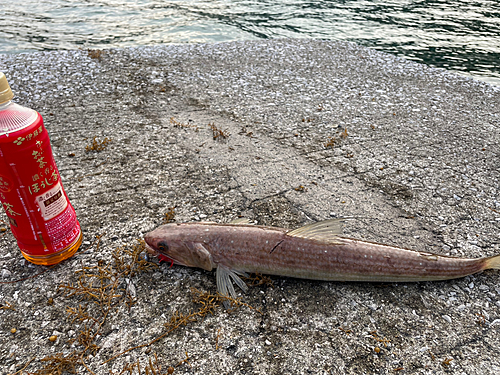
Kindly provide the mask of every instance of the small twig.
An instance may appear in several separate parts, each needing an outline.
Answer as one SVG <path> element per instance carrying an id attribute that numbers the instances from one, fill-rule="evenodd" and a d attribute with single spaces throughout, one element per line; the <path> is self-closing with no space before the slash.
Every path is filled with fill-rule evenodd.
<path id="1" fill-rule="evenodd" d="M 15 310 L 14 304 L 11 303 L 7 301 L 4 301 L 5 305 L 0 306 L 0 310 Z"/>
<path id="2" fill-rule="evenodd" d="M 177 367 L 184 363 L 188 363 L 190 366 L 191 368 L 192 366 L 188 360 L 189 358 L 187 350 L 185 353 L 186 357 L 185 359 L 179 362 L 176 366 Z"/>
<path id="3" fill-rule="evenodd" d="M 53 265 L 48 267 L 44 270 L 37 274 L 23 278 L 17 280 L 11 281 L 0 282 L 0 284 L 10 284 L 19 282 L 31 279 L 39 276 L 43 274 L 58 265 L 56 264 Z"/>
<path id="4" fill-rule="evenodd" d="M 80 360 L 81 360 L 81 362 L 87 370 L 88 371 L 93 375 L 96 375 L 86 364 L 84 361 L 84 360 L 83 356 L 85 352 L 82 352 Z"/>
<path id="5" fill-rule="evenodd" d="M 220 336 L 221 328 L 219 328 L 216 335 L 215 345 L 215 349 L 218 350 L 219 348 L 219 344 L 218 346 Z"/>
<path id="6" fill-rule="evenodd" d="M 344 329 L 344 328 L 340 326 L 337 328 L 347 334 L 351 334 L 352 332 L 352 330 L 348 329 Z"/>
<path id="7" fill-rule="evenodd" d="M 8 374 L 11 375 L 22 374 L 22 373 L 28 366 L 36 357 L 35 355 L 34 357 L 33 357 L 26 363 L 24 367 L 12 374 Z"/>

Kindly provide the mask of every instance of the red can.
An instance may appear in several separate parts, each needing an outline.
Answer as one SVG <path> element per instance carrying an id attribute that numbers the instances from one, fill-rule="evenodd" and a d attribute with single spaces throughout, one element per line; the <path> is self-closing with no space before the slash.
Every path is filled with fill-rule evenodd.
<path id="1" fill-rule="evenodd" d="M 74 210 L 64 190 L 58 170 L 53 157 L 48 133 L 44 126 L 42 117 L 38 112 L 11 102 L 13 96 L 4 74 L 0 72 L 0 199 L 19 247 L 24 257 L 32 263 L 43 265 L 52 265 L 70 257 L 77 251 L 82 241 L 81 229 Z"/>

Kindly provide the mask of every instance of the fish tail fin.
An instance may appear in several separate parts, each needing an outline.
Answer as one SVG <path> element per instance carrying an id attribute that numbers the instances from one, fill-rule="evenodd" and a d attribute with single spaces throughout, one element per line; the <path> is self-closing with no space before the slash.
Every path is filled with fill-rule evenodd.
<path id="1" fill-rule="evenodd" d="M 489 258 L 485 259 L 485 269 L 500 269 L 500 255 L 496 255 L 498 256 L 487 257 Z"/>

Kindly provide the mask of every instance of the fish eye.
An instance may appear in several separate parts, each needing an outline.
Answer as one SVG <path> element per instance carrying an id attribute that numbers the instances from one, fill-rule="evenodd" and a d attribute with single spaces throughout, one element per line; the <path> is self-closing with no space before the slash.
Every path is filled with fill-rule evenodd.
<path id="1" fill-rule="evenodd" d="M 168 246 L 165 242 L 161 242 L 160 244 L 159 242 L 158 248 L 159 250 L 164 251 L 168 251 Z"/>

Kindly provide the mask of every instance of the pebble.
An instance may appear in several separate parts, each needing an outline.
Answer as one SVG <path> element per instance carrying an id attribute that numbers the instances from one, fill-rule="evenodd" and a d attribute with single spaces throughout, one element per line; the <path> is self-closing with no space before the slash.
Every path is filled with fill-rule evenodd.
<path id="1" fill-rule="evenodd" d="M 9 270 L 5 269 L 2 269 L 1 275 L 2 279 L 6 279 L 10 278 L 10 277 L 12 274 Z"/>
<path id="2" fill-rule="evenodd" d="M 450 316 L 448 315 L 444 315 L 442 316 L 444 320 L 445 320 L 449 323 L 452 323 L 452 320 Z"/>

